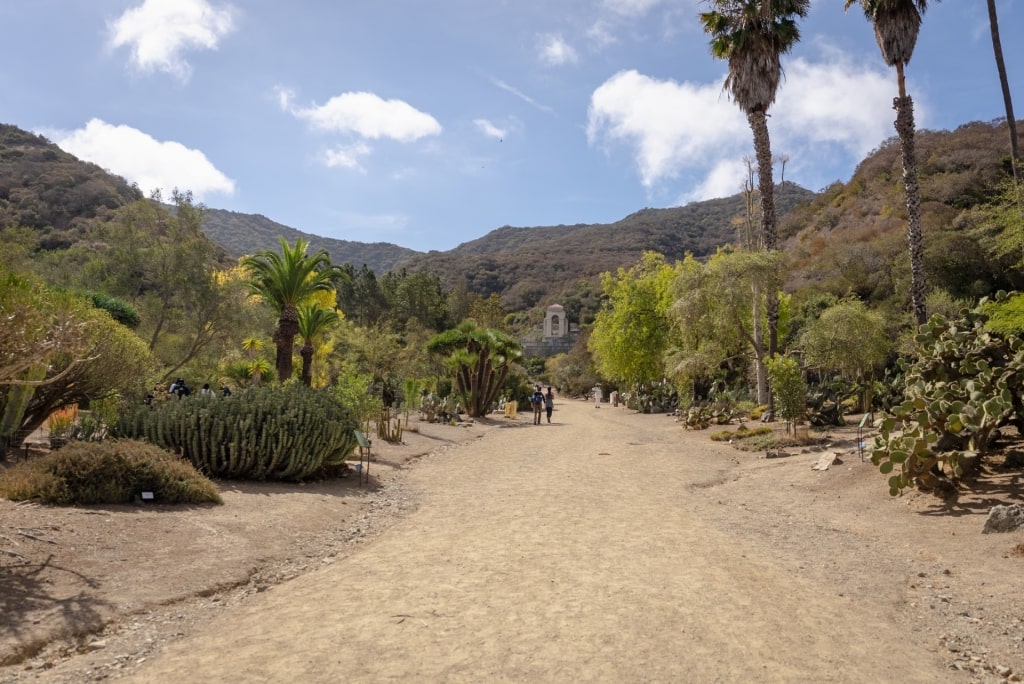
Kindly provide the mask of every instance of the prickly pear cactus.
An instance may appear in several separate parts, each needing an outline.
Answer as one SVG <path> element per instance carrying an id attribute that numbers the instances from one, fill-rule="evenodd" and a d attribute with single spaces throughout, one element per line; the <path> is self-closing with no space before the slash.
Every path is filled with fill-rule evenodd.
<path id="1" fill-rule="evenodd" d="M 915 484 L 931 490 L 944 470 L 957 479 L 963 475 L 965 463 L 983 457 L 989 450 L 996 429 L 1010 422 L 1019 422 L 1022 416 L 1020 399 L 1024 384 L 1024 344 L 1017 335 L 1005 336 L 985 329 L 984 301 L 976 309 L 962 311 L 955 321 L 934 315 L 922 328 L 916 339 L 916 355 L 913 361 L 901 360 L 905 381 L 904 399 L 876 423 L 880 432 L 874 443 L 872 461 L 888 479 L 890 495 L 897 495 L 905 488 Z M 1000 293 L 997 302 L 1006 296 Z"/>

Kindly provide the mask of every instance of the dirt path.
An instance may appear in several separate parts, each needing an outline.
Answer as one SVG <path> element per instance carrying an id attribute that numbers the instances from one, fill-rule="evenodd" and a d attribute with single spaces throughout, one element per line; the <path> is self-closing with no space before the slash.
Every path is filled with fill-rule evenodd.
<path id="1" fill-rule="evenodd" d="M 773 488 L 764 470 L 795 465 L 763 461 L 705 440 L 681 440 L 679 426 L 672 421 L 579 402 L 560 403 L 553 424 L 490 430 L 480 441 L 422 459 L 406 476 L 405 486 L 416 494 L 420 505 L 375 541 L 350 557 L 260 593 L 135 668 L 131 681 L 335 682 L 340 681 L 809 681 L 967 681 L 951 669 L 930 624 L 914 626 L 911 578 L 954 573 L 922 543 L 893 551 L 893 540 L 838 504 L 835 472 L 819 503 L 813 488 L 822 482 L 807 474 Z M 883 500 L 874 517 L 903 505 Z M 801 488 L 801 503 L 794 503 L 789 487 Z M 753 478 L 760 480 L 760 495 L 750 488 Z"/>

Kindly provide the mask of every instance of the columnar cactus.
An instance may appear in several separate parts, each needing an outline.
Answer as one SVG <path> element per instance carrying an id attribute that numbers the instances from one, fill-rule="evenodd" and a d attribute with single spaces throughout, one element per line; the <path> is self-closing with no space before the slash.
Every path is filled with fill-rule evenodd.
<path id="1" fill-rule="evenodd" d="M 193 397 L 153 407 L 139 406 L 125 412 L 118 425 L 118 434 L 130 437 L 140 437 L 180 454 L 209 476 L 229 478 L 301 480 L 320 470 L 323 466 L 341 464 L 355 448 L 354 430 L 359 427 L 355 416 L 340 404 L 333 393 L 308 389 L 302 385 L 283 388 L 251 388 L 227 398 L 215 397 Z"/>

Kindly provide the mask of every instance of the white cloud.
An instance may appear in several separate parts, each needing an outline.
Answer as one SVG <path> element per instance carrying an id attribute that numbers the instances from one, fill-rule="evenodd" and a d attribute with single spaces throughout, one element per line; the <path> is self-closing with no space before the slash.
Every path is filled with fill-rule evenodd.
<path id="1" fill-rule="evenodd" d="M 574 64 L 579 62 L 579 56 L 575 49 L 565 41 L 561 35 L 553 34 L 548 34 L 540 37 L 541 48 L 540 49 L 540 58 L 543 63 L 549 66 L 559 66 L 567 64 Z"/>
<path id="2" fill-rule="evenodd" d="M 236 184 L 215 167 L 202 152 L 173 141 L 158 141 L 146 133 L 125 125 L 113 125 L 98 119 L 91 119 L 84 128 L 68 132 L 58 132 L 48 134 L 58 146 L 79 158 L 96 164 L 135 183 L 147 194 L 156 189 L 162 190 L 165 196 L 175 188 L 184 191 L 190 190 L 199 202 L 209 194 L 233 195 Z"/>
<path id="3" fill-rule="evenodd" d="M 618 42 L 618 38 L 615 35 L 612 25 L 607 21 L 602 19 L 594 22 L 586 31 L 586 35 L 596 50 L 601 50 Z"/>
<path id="4" fill-rule="evenodd" d="M 304 108 L 292 106 L 290 92 L 279 87 L 277 91 L 281 106 L 297 117 L 306 121 L 317 130 L 354 134 L 363 138 L 374 139 L 386 138 L 402 142 L 412 142 L 428 136 L 440 135 L 442 129 L 440 123 L 432 116 L 416 109 L 404 101 L 395 99 L 385 100 L 375 94 L 366 92 L 348 92 L 331 98 L 326 104 Z"/>
<path id="5" fill-rule="evenodd" d="M 731 196 L 743 190 L 744 181 L 747 177 L 747 167 L 742 158 L 730 157 L 717 160 L 698 185 L 681 196 L 678 201 L 679 204 L 685 204 L 689 202 Z"/>
<path id="6" fill-rule="evenodd" d="M 833 55 L 834 61 L 815 64 L 799 58 L 785 64 L 786 77 L 780 88 L 776 104 L 772 107 L 770 124 L 773 136 L 790 143 L 810 147 L 823 143 L 836 144 L 854 157 L 863 157 L 886 138 L 894 135 L 892 101 L 896 93 L 895 75 L 880 68 L 867 68 L 853 64 L 843 56 Z"/>
<path id="7" fill-rule="evenodd" d="M 354 144 L 346 146 L 340 146 L 326 151 L 324 159 L 327 167 L 337 167 L 353 169 L 363 173 L 367 172 L 360 162 L 360 158 L 367 156 L 372 152 L 372 148 L 364 142 L 358 142 Z"/>
<path id="8" fill-rule="evenodd" d="M 739 110 L 722 96 L 720 84 L 705 85 L 659 81 L 630 70 L 616 74 L 593 92 L 591 99 L 587 135 L 591 145 L 597 145 L 603 141 L 625 143 L 631 146 L 644 186 L 649 188 L 662 181 L 676 177 L 686 167 L 704 167 L 711 158 L 721 158 L 723 150 L 734 148 L 737 140 L 749 141 L 749 128 Z"/>
<path id="9" fill-rule="evenodd" d="M 700 84 L 660 81 L 632 71 L 619 72 L 595 90 L 591 98 L 587 134 L 591 146 L 625 145 L 631 152 L 645 187 L 650 189 L 683 176 L 699 178 L 686 197 L 691 200 L 735 194 L 744 177 L 743 156 L 752 154 L 752 134 L 745 116 L 721 89 L 721 82 Z M 789 154 L 791 161 L 786 170 L 792 172 L 823 167 L 822 160 L 842 159 L 857 161 L 893 134 L 891 103 L 895 88 L 893 76 L 882 69 L 857 65 L 841 54 L 829 51 L 819 63 L 798 59 L 790 61 L 769 121 L 773 152 Z M 831 178 L 814 178 L 806 182 L 829 182 Z"/>
<path id="10" fill-rule="evenodd" d="M 498 127 L 490 121 L 486 119 L 475 119 L 473 123 L 485 136 L 501 140 L 507 136 L 507 130 Z"/>
<path id="11" fill-rule="evenodd" d="M 161 71 L 187 81 L 192 68 L 183 55 L 186 51 L 196 49 L 217 50 L 220 39 L 234 29 L 234 10 L 229 4 L 217 9 L 205 0 L 146 0 L 140 5 L 128 10 L 108 25 L 110 47 L 114 49 L 129 45 L 131 49 L 131 65 L 143 72 Z"/>

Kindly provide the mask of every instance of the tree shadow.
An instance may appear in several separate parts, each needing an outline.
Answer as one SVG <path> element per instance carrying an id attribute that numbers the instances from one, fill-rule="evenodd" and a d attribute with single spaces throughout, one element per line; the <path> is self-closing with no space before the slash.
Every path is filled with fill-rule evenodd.
<path id="1" fill-rule="evenodd" d="M 938 499 L 930 506 L 918 512 L 922 515 L 941 516 L 988 515 L 991 508 L 998 505 L 1024 504 L 1024 490 L 1021 485 L 1024 481 L 1024 473 L 1017 469 L 1007 469 L 996 466 L 984 466 L 980 472 L 960 489 L 943 499 Z"/>
<path id="2" fill-rule="evenodd" d="M 54 564 L 52 555 L 42 562 L 15 561 L 0 566 L 0 634 L 14 643 L 13 647 L 6 645 L 0 652 L 0 665 L 8 665 L 20 662 L 35 655 L 53 639 L 95 632 L 102 628 L 113 605 L 90 594 L 90 590 L 97 590 L 101 586 L 97 580 Z M 82 587 L 73 595 L 63 597 L 51 595 L 51 588 L 56 585 L 51 578 L 56 572 L 76 576 Z M 45 632 L 28 619 L 29 615 L 45 615 Z"/>

